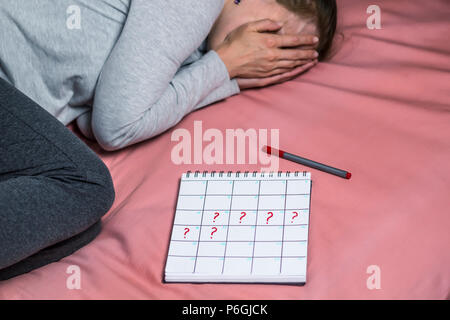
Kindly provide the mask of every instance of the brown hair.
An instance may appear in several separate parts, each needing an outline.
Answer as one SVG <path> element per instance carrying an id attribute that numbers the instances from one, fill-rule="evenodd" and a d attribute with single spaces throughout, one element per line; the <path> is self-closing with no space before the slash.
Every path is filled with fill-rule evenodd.
<path id="1" fill-rule="evenodd" d="M 275 0 L 280 4 L 290 11 L 296 13 L 299 17 L 311 19 L 312 18 L 317 26 L 319 33 L 319 38 L 320 40 L 317 49 L 320 61 L 326 60 L 329 56 L 336 31 L 337 23 L 337 6 L 335 0 Z"/>

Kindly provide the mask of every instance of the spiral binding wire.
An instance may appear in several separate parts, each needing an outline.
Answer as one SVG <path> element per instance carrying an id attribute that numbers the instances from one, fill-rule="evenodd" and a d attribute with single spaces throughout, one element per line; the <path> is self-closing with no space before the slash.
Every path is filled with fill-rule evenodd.
<path id="1" fill-rule="evenodd" d="M 187 171 L 186 176 L 188 179 L 191 175 L 196 178 L 201 174 L 202 177 L 206 177 L 210 172 L 210 177 L 215 177 L 215 176 L 217 172 L 215 171 L 206 171 L 200 172 L 202 171 L 195 171 L 192 175 L 192 171 Z M 272 171 L 268 173 L 262 172 L 259 173 L 259 177 L 265 177 L 266 175 L 269 177 L 273 177 L 275 173 L 279 177 L 281 177 L 283 173 L 281 170 L 276 173 Z M 231 177 L 234 173 L 232 171 L 224 172 L 226 171 L 219 171 L 218 173 L 218 177 L 222 177 L 226 174 L 227 177 Z M 294 171 L 293 176 L 297 177 L 300 175 L 307 176 L 307 171 Z M 257 177 L 258 175 L 258 171 L 253 171 L 251 174 L 252 177 Z M 240 177 L 241 173 L 241 171 L 236 171 L 235 173 L 235 177 Z M 243 174 L 244 177 L 248 177 L 250 172 L 251 171 L 245 171 Z M 291 172 L 290 171 L 286 171 L 286 177 L 290 177 L 291 176 Z"/>

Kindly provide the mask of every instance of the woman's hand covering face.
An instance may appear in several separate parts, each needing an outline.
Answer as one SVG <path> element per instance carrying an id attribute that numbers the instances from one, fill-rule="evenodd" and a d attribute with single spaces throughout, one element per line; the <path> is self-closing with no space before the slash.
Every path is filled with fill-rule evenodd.
<path id="1" fill-rule="evenodd" d="M 276 34 L 282 27 L 276 22 L 269 19 L 264 19 L 258 21 L 247 23 L 238 27 L 228 34 L 228 35 L 216 51 L 224 62 L 229 72 L 231 78 L 237 78 L 241 89 L 253 87 L 260 87 L 282 82 L 292 79 L 317 64 L 318 53 L 314 49 L 318 42 L 318 38 L 314 35 L 306 35 Z"/>

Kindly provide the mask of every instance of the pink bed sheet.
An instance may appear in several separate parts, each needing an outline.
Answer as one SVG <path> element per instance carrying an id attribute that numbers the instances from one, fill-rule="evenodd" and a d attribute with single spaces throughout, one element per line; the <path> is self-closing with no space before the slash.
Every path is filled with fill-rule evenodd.
<path id="1" fill-rule="evenodd" d="M 171 141 L 171 130 L 147 142 L 113 153 L 101 152 L 97 145 L 92 145 L 111 170 L 117 192 L 115 204 L 104 220 L 104 230 L 95 241 L 71 256 L 25 275 L 0 283 L 0 298 L 9 299 L 364 299 L 448 299 L 450 294 L 450 105 L 450 43 L 448 38 L 450 7 L 448 0 L 420 1 L 378 1 L 382 14 L 382 30 L 366 29 L 367 3 L 363 1 L 339 1 L 341 30 L 345 36 L 335 57 L 294 81 L 260 90 L 251 90 L 191 114 L 176 127 L 192 131 L 194 121 L 202 121 L 204 130 L 215 127 L 223 132 L 228 128 L 280 129 L 280 147 L 351 171 L 354 177 L 348 181 L 312 169 L 313 188 L 311 210 L 308 268 L 308 281 L 305 286 L 214 284 L 166 284 L 162 282 L 181 172 L 200 170 L 259 170 L 261 165 L 175 165 L 171 160 L 171 151 L 175 143 Z M 67 267 L 75 264 L 81 269 L 81 290 L 70 290 L 66 287 Z M 369 276 L 366 269 L 373 264 L 380 268 L 380 289 L 369 290 L 366 283 Z M 280 161 L 280 169 L 293 171 L 307 169 L 286 161 Z"/>

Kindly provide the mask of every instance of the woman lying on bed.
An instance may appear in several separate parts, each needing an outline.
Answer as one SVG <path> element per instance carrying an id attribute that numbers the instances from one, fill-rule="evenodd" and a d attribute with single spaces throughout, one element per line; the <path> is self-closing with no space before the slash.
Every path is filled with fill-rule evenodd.
<path id="1" fill-rule="evenodd" d="M 336 5 L 334 0 L 80 0 L 14 0 L 0 3 L 0 117 L 0 279 L 6 279 L 63 258 L 91 241 L 101 230 L 100 218 L 110 209 L 114 200 L 114 189 L 109 172 L 101 160 L 65 126 L 75 119 L 83 135 L 97 140 L 105 150 L 116 150 L 153 137 L 175 125 L 188 113 L 238 93 L 242 89 L 266 86 L 290 80 L 312 67 L 328 53 L 336 25 Z"/>

